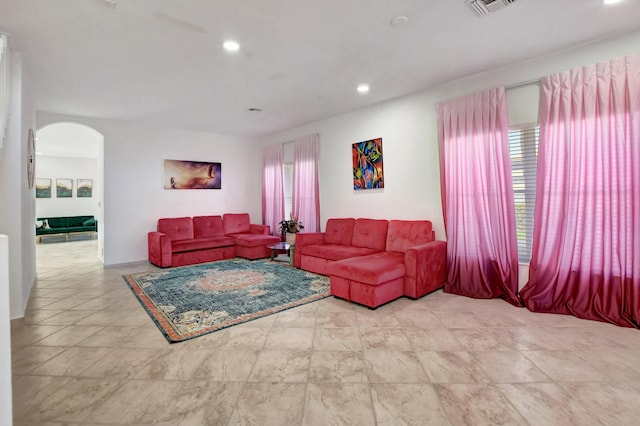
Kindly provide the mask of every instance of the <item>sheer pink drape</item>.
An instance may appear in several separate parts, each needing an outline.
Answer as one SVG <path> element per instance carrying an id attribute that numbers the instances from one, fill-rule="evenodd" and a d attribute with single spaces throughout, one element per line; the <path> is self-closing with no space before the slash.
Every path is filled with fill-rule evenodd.
<path id="1" fill-rule="evenodd" d="M 315 134 L 299 138 L 294 141 L 294 163 L 292 208 L 292 212 L 304 226 L 304 232 L 316 232 L 320 231 L 319 185 L 318 176 L 319 144 L 319 135 Z"/>
<path id="2" fill-rule="evenodd" d="M 541 80 L 540 135 L 533 242 L 529 281 L 520 294 L 531 311 L 571 314 L 583 318 L 605 321 L 624 326 L 638 326 L 640 319 L 640 55 L 634 55 L 547 76 Z"/>
<path id="3" fill-rule="evenodd" d="M 284 193 L 283 170 L 283 149 L 281 144 L 265 146 L 263 149 L 263 165 L 262 208 L 263 224 L 269 225 L 271 234 L 280 236 L 278 223 L 284 219 Z"/>
<path id="4" fill-rule="evenodd" d="M 448 276 L 444 288 L 446 292 L 477 298 L 490 298 L 501 297 L 515 305 L 520 305 L 517 295 L 517 280 L 518 264 L 511 164 L 509 151 L 507 114 L 504 88 L 498 88 L 437 104 L 439 136 L 442 196 L 447 238 Z"/>

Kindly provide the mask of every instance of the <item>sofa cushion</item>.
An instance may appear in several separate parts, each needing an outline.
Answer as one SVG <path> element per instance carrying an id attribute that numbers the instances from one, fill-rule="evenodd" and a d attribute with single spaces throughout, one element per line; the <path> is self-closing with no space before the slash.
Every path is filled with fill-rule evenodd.
<path id="1" fill-rule="evenodd" d="M 55 218 L 50 218 L 47 220 L 49 228 L 65 228 L 67 227 L 68 219 L 67 217 L 59 217 Z"/>
<path id="2" fill-rule="evenodd" d="M 222 216 L 197 216 L 193 218 L 194 234 L 195 238 L 207 237 L 220 236 L 224 236 L 224 232 L 222 220 Z"/>
<path id="3" fill-rule="evenodd" d="M 361 218 L 356 220 L 353 230 L 352 246 L 370 248 L 379 251 L 385 251 L 388 224 L 388 220 L 365 219 Z"/>
<path id="4" fill-rule="evenodd" d="M 191 217 L 183 217 L 179 218 L 162 218 L 158 220 L 157 231 L 169 235 L 174 240 L 181 240 L 192 239 L 194 238 L 193 223 Z"/>
<path id="5" fill-rule="evenodd" d="M 208 237 L 192 239 L 178 240 L 172 240 L 172 252 L 177 253 L 197 250 L 212 249 L 220 247 L 233 246 L 235 242 L 233 238 L 222 236 L 220 237 Z"/>
<path id="6" fill-rule="evenodd" d="M 361 247 L 357 247 L 346 245 L 335 244 L 331 245 L 324 244 L 322 245 L 316 245 L 304 246 L 300 248 L 300 254 L 303 256 L 310 256 L 333 261 L 345 259 L 353 257 L 371 255 L 378 252 L 373 249 Z"/>
<path id="7" fill-rule="evenodd" d="M 223 214 L 223 227 L 225 235 L 237 234 L 242 233 L 250 233 L 250 218 L 249 214 Z"/>
<path id="8" fill-rule="evenodd" d="M 236 234 L 231 236 L 235 239 L 236 246 L 248 247 L 252 247 L 265 246 L 280 242 L 280 237 L 263 234 Z"/>
<path id="9" fill-rule="evenodd" d="M 82 226 L 88 227 L 95 226 L 96 224 L 96 220 L 92 217 L 82 222 Z"/>
<path id="10" fill-rule="evenodd" d="M 83 222 L 90 219 L 93 219 L 93 216 L 88 216 L 84 215 L 86 216 L 72 216 L 67 218 L 67 226 L 70 227 L 76 227 L 83 226 Z"/>
<path id="11" fill-rule="evenodd" d="M 386 251 L 397 252 L 404 253 L 410 247 L 427 243 L 432 241 L 432 223 L 425 220 L 421 221 L 391 220 L 388 228 L 386 246 Z"/>
<path id="12" fill-rule="evenodd" d="M 400 253 L 388 252 L 382 252 L 363 257 L 346 259 L 329 264 L 327 270 L 330 276 L 336 276 L 371 285 L 379 285 L 398 278 L 404 277 L 406 271 L 404 263 L 404 255 Z"/>
<path id="13" fill-rule="evenodd" d="M 335 218 L 327 220 L 324 242 L 326 244 L 351 245 L 352 241 L 354 224 L 355 224 L 355 219 L 351 218 Z"/>

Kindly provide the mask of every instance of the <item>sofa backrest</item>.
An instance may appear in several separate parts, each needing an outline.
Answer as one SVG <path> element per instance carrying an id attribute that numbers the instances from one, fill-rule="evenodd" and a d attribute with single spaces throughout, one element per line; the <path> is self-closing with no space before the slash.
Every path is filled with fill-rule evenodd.
<path id="1" fill-rule="evenodd" d="M 194 234 L 195 238 L 207 237 L 224 236 L 224 231 L 222 217 L 220 216 L 197 216 L 193 218 Z"/>
<path id="2" fill-rule="evenodd" d="M 76 227 L 85 226 L 85 222 L 94 219 L 94 217 L 92 216 L 86 215 L 88 216 L 76 216 L 68 217 L 67 220 L 67 226 L 70 227 Z"/>
<path id="3" fill-rule="evenodd" d="M 169 235 L 173 240 L 194 239 L 194 234 L 192 218 L 188 217 L 183 217 L 179 218 L 163 218 L 158 220 L 157 231 Z"/>
<path id="4" fill-rule="evenodd" d="M 327 221 L 324 239 L 324 244 L 351 245 L 352 242 L 353 230 L 355 223 L 355 219 L 351 218 L 332 218 Z"/>
<path id="5" fill-rule="evenodd" d="M 390 220 L 388 230 L 386 244 L 386 251 L 405 253 L 408 248 L 433 241 L 432 223 L 426 220 L 420 221 Z"/>
<path id="6" fill-rule="evenodd" d="M 223 224 L 224 234 L 226 235 L 242 233 L 250 233 L 251 228 L 250 225 L 250 215 L 245 213 L 237 214 L 229 213 L 231 214 L 223 214 Z"/>
<path id="7" fill-rule="evenodd" d="M 352 246 L 357 247 L 369 248 L 381 251 L 385 251 L 388 225 L 388 220 L 359 218 L 355 222 L 353 230 Z"/>
<path id="8" fill-rule="evenodd" d="M 46 219 L 48 224 L 49 228 L 67 228 L 68 226 L 68 218 L 66 217 L 56 217 L 54 218 L 50 218 Z"/>

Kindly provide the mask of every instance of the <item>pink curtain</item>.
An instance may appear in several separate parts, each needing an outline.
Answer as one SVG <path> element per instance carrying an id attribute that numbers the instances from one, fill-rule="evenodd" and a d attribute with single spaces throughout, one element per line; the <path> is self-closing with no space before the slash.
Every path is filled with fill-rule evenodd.
<path id="1" fill-rule="evenodd" d="M 447 239 L 448 275 L 444 288 L 446 292 L 477 298 L 490 298 L 501 297 L 515 305 L 521 305 L 517 295 L 518 286 L 517 282 L 518 262 L 511 165 L 508 138 L 508 126 L 504 88 L 498 88 L 437 104 L 438 118 L 442 196 Z"/>
<path id="2" fill-rule="evenodd" d="M 634 55 L 547 76 L 541 80 L 540 135 L 532 257 L 528 283 L 520 294 L 531 311 L 571 314 L 583 318 L 610 322 L 618 325 L 638 327 L 640 319 L 640 55 Z"/>
<path id="3" fill-rule="evenodd" d="M 262 214 L 263 218 L 263 224 L 269 225 L 271 234 L 280 236 L 278 223 L 284 218 L 284 194 L 283 171 L 283 149 L 281 144 L 265 146 L 263 149 Z"/>
<path id="4" fill-rule="evenodd" d="M 318 176 L 319 146 L 319 135 L 315 134 L 296 139 L 294 142 L 294 166 L 293 183 L 292 212 L 304 226 L 304 232 L 316 232 L 320 231 L 319 185 Z"/>

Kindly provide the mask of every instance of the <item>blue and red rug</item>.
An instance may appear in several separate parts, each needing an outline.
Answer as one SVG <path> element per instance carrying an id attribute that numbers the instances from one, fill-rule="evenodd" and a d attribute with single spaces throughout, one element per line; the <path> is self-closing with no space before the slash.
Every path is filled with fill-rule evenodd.
<path id="1" fill-rule="evenodd" d="M 169 342 L 179 342 L 324 298 L 329 296 L 329 278 L 290 267 L 286 264 L 264 260 L 249 261 L 237 258 L 228 260 L 151 272 L 123 275 L 124 279 Z"/>

